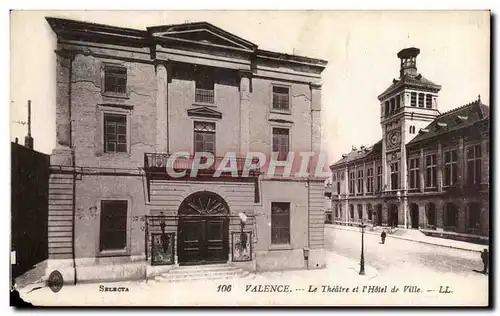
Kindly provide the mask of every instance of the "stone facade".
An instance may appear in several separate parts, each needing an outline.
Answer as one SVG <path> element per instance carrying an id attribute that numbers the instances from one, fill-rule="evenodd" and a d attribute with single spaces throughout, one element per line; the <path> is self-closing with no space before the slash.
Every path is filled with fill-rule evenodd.
<path id="1" fill-rule="evenodd" d="M 173 266 L 178 265 L 180 205 L 193 193 L 209 191 L 222 198 L 228 206 L 229 251 L 226 262 L 253 270 L 265 270 L 308 267 L 315 268 L 324 267 L 323 248 L 323 179 L 265 176 L 265 167 L 261 174 L 235 179 L 184 178 L 175 180 L 153 170 L 158 157 L 165 159 L 173 152 L 195 153 L 194 126 L 196 121 L 215 123 L 215 158 L 232 151 L 243 157 L 248 152 L 262 152 L 269 158 L 273 150 L 272 129 L 277 127 L 289 129 L 289 151 L 320 152 L 321 73 L 326 66 L 326 61 L 259 50 L 256 45 L 207 23 L 152 27 L 144 31 L 52 18 L 47 18 L 57 37 L 57 73 L 56 114 L 57 143 L 51 158 L 51 169 L 49 211 L 49 259 L 47 274 L 58 269 L 66 282 L 98 280 L 139 279 L 171 269 L 172 265 L 152 267 L 150 233 L 159 227 L 152 225 L 156 217 L 165 220 L 164 233 L 175 233 Z M 121 250 L 101 251 L 102 201 L 126 201 L 126 244 Z M 290 243 L 278 246 L 271 243 L 271 206 L 273 202 L 289 202 Z M 240 212 L 250 218 L 245 230 L 252 232 L 253 256 L 249 262 L 232 262 L 232 234 L 240 230 Z M 110 152 L 105 145 L 105 115 L 124 116 L 125 151 Z M 213 81 L 213 102 L 197 102 L 196 75 L 200 68 L 211 74 Z M 126 77 L 126 90 L 111 94 L 105 86 L 106 67 L 123 69 Z M 273 86 L 287 87 L 289 94 L 289 111 L 273 111 Z M 304 248 L 310 248 L 307 263 L 304 259 Z M 196 40 L 189 40 L 182 36 L 195 36 Z M 60 212 L 65 218 L 55 218 Z M 180 31 L 168 34 L 173 28 Z"/>

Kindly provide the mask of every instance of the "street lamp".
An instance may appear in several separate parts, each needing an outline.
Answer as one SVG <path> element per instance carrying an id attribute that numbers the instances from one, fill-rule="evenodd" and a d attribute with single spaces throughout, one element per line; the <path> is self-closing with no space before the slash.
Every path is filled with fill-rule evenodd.
<path id="1" fill-rule="evenodd" d="M 366 226 L 362 221 L 360 225 L 361 229 L 361 251 L 360 268 L 359 275 L 363 275 L 365 274 L 364 257 L 364 229 Z"/>

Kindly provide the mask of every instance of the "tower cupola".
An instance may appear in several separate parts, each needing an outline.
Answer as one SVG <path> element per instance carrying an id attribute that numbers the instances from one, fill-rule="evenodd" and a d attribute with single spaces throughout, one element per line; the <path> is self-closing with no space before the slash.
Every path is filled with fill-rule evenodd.
<path id="1" fill-rule="evenodd" d="M 417 76 L 417 72 L 416 59 L 419 54 L 420 54 L 420 50 L 418 48 L 413 47 L 409 48 L 406 48 L 402 50 L 396 55 L 401 59 L 400 76 L 401 78 L 407 75 L 413 76 Z"/>

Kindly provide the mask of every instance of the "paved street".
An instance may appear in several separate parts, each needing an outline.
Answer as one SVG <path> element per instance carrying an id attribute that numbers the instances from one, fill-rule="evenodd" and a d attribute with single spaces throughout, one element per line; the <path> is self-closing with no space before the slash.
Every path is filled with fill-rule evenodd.
<path id="1" fill-rule="evenodd" d="M 413 268 L 424 268 L 432 270 L 439 273 L 446 272 L 467 276 L 483 278 L 486 277 L 473 271 L 473 269 L 480 270 L 483 268 L 480 256 L 477 252 L 442 247 L 393 238 L 389 233 L 385 244 L 381 244 L 379 235 L 365 234 L 365 261 L 383 274 L 394 269 L 398 269 L 402 266 L 409 266 Z M 339 254 L 354 260 L 359 260 L 360 256 L 361 236 L 361 232 L 332 228 L 327 228 L 325 231 L 325 247 Z"/>
<path id="2" fill-rule="evenodd" d="M 366 275 L 359 275 L 360 232 L 328 228 L 325 231 L 326 261 L 327 269 L 258 273 L 242 279 L 217 280 L 175 283 L 145 281 L 84 284 L 64 286 L 60 292 L 54 293 L 46 286 L 31 292 L 26 288 L 21 291 L 22 297 L 36 305 L 120 306 L 237 305 L 312 305 L 335 306 L 351 305 L 374 306 L 418 306 L 485 306 L 488 300 L 488 277 L 472 270 L 482 268 L 478 253 L 429 245 L 388 237 L 385 245 L 379 244 L 379 236 L 366 234 Z M 103 286 L 127 288 L 128 292 L 112 292 L 102 291 Z M 383 290 L 382 292 L 364 291 L 370 287 Z M 266 292 L 267 287 L 278 287 L 276 292 Z M 390 290 L 395 287 L 400 289 L 394 293 Z M 354 291 L 357 286 L 361 291 Z M 325 291 L 324 287 L 331 289 Z"/>

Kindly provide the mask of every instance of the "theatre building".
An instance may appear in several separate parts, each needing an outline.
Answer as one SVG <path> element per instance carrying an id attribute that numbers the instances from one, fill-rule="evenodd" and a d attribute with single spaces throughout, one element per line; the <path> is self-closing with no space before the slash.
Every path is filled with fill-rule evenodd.
<path id="1" fill-rule="evenodd" d="M 244 157 L 249 152 L 263 153 L 268 159 L 275 153 L 278 161 L 286 160 L 288 152 L 320 152 L 321 75 L 328 62 L 322 60 L 261 50 L 254 44 L 206 22 L 156 26 L 140 30 L 55 18 L 46 18 L 57 38 L 56 61 L 56 146 L 51 156 L 48 234 L 49 252 L 48 274 L 55 270 L 60 271 L 65 281 L 136 279 L 168 274 L 187 265 L 217 264 L 246 271 L 256 271 L 324 267 L 323 239 L 324 201 L 324 178 L 270 175 L 264 166 L 244 172 Z M 238 172 L 215 175 L 227 152 L 234 152 Z M 195 153 L 210 152 L 215 158 L 196 161 Z M 191 172 L 196 163 L 210 165 L 193 176 Z M 176 174 L 167 173 L 169 163 Z M 174 158 L 179 151 L 186 154 Z"/>
<path id="2" fill-rule="evenodd" d="M 370 147 L 353 148 L 331 167 L 332 175 L 331 197 L 332 203 L 331 219 L 342 224 L 356 224 L 362 221 L 381 226 L 400 227 L 425 231 L 434 230 L 444 237 L 462 239 L 477 236 L 489 236 L 489 107 L 483 104 L 479 98 L 475 101 L 443 113 L 438 109 L 438 93 L 442 87 L 426 79 L 417 70 L 416 59 L 420 51 L 416 48 L 407 48 L 398 53 L 401 63 L 400 75 L 378 98 L 380 102 L 380 120 L 383 138 Z"/>

